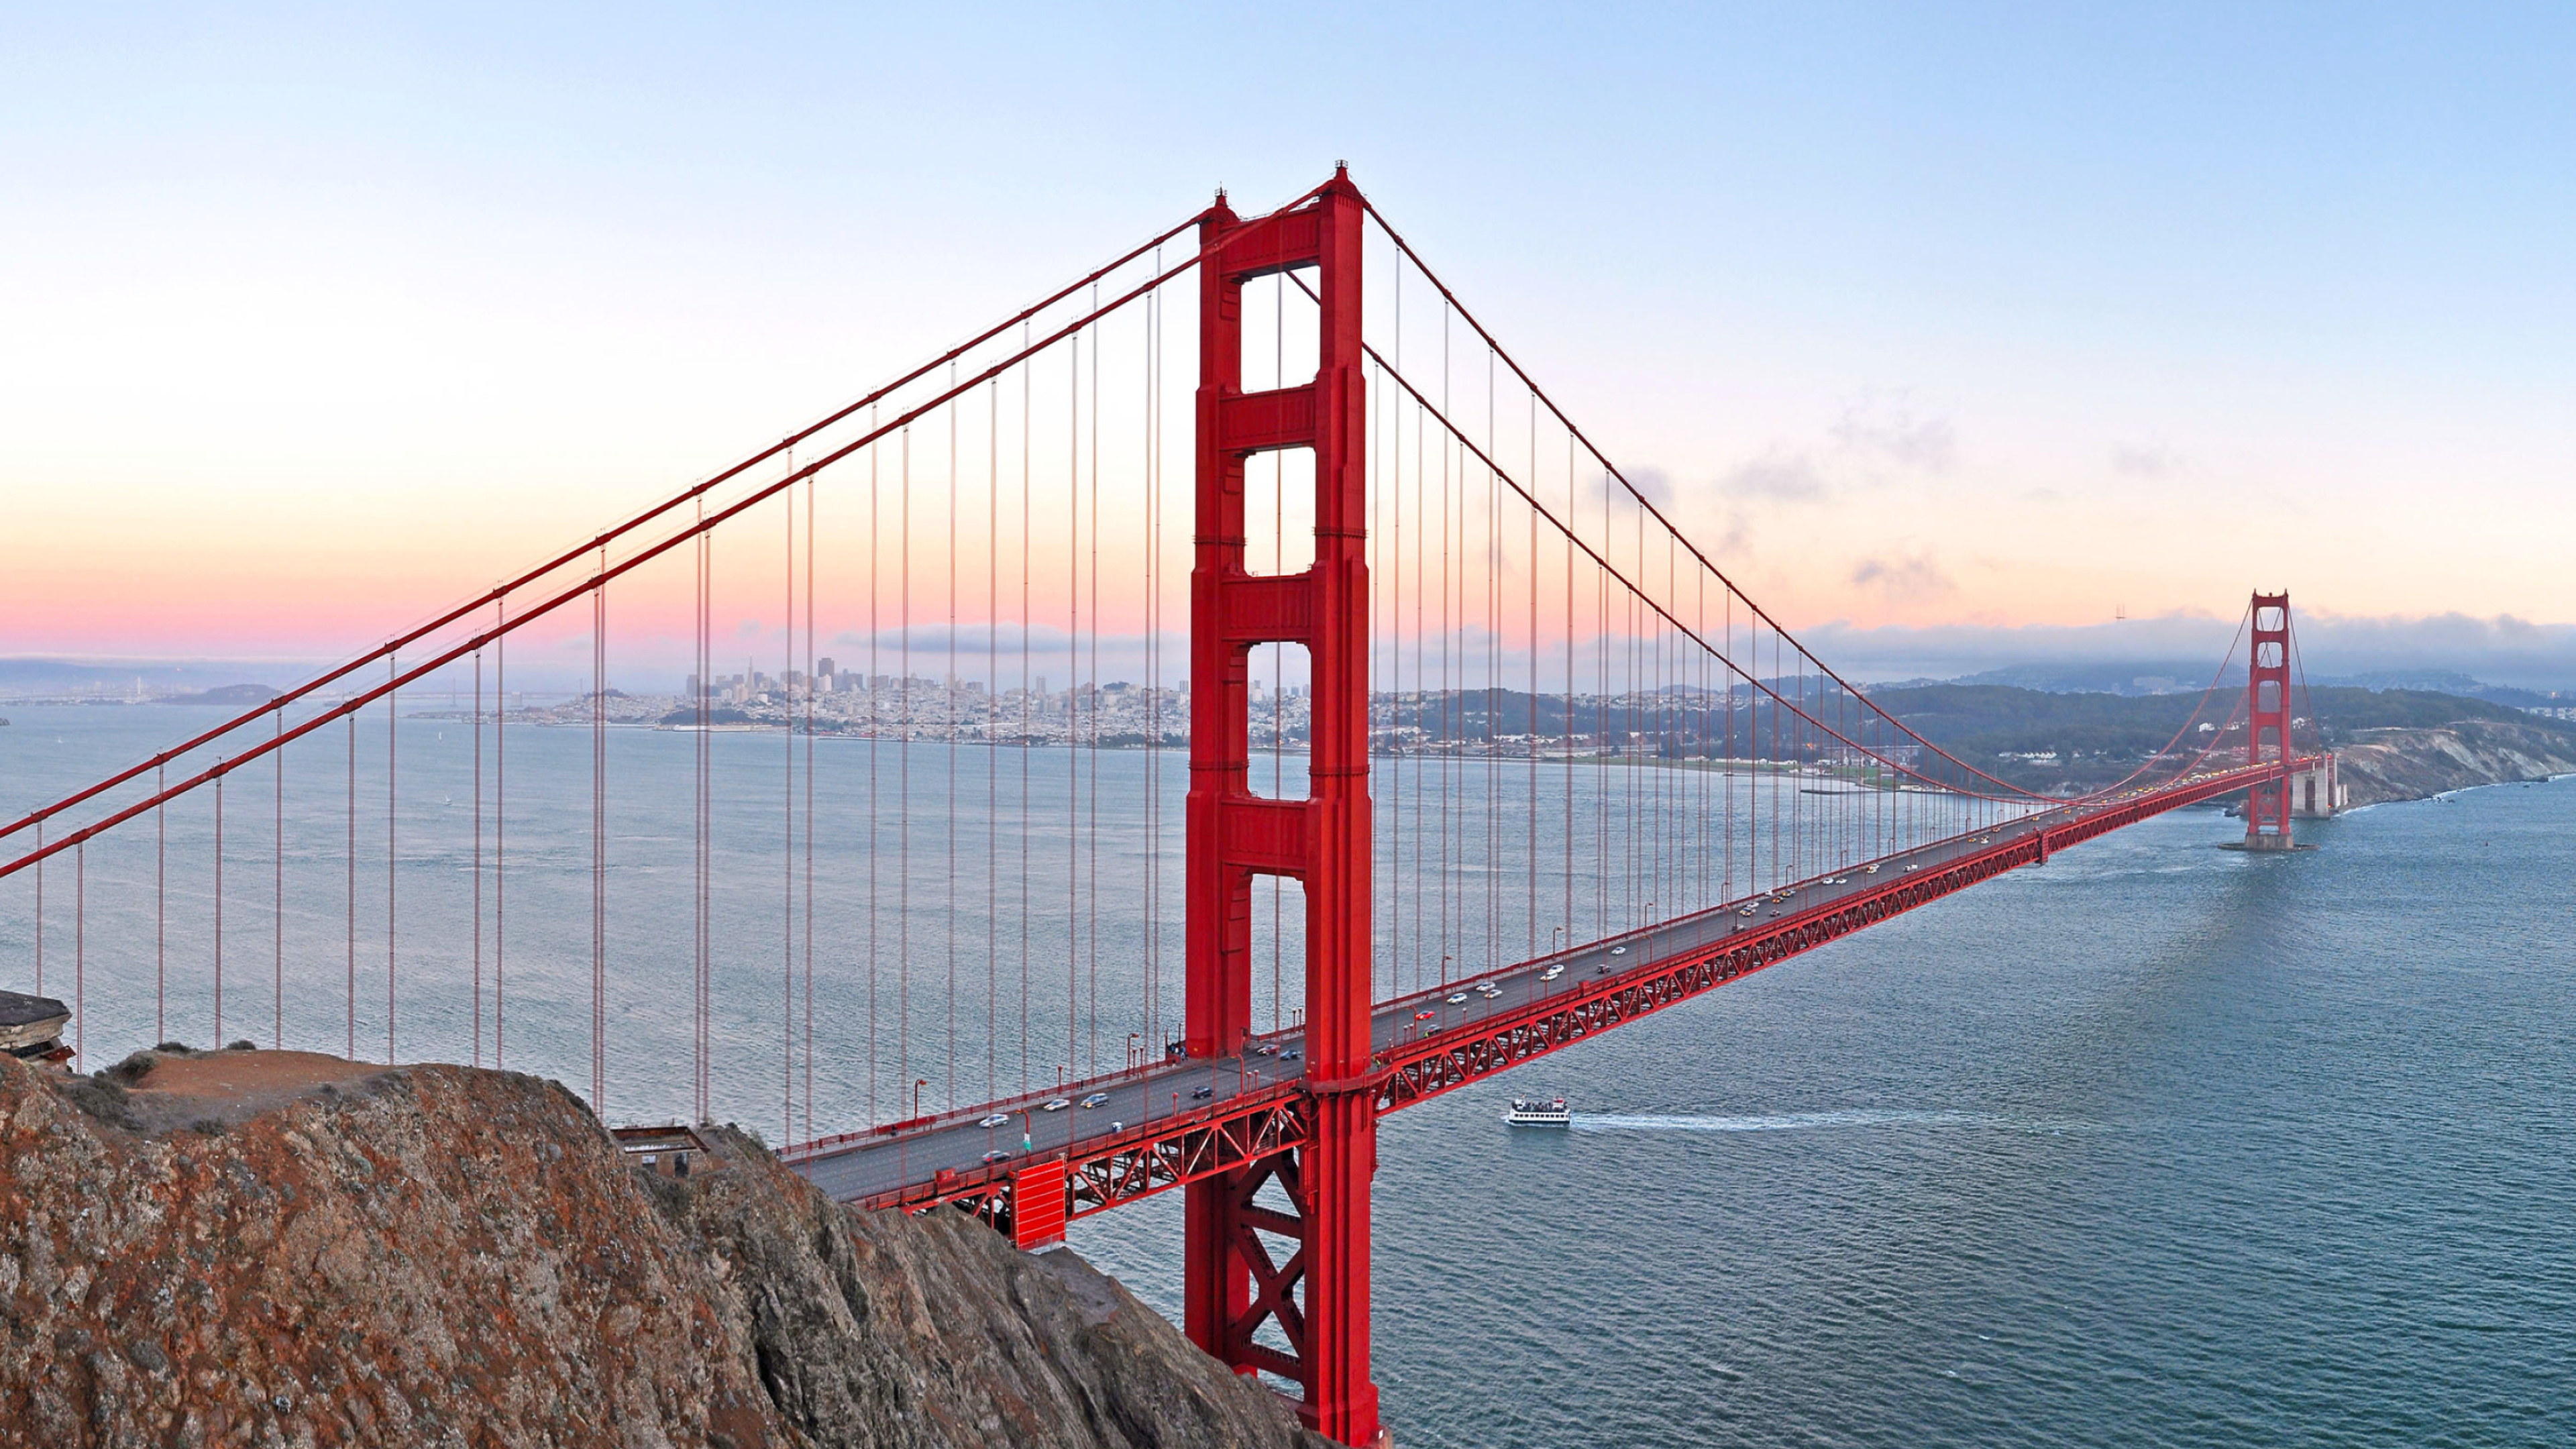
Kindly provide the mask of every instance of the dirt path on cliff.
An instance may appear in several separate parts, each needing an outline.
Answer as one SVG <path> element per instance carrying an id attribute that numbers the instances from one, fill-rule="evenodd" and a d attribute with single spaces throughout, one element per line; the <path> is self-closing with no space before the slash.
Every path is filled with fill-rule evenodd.
<path id="1" fill-rule="evenodd" d="M 140 1054 L 129 1063 L 142 1071 L 127 1078 L 128 1106 L 145 1131 L 165 1131 L 206 1120 L 237 1124 L 329 1086 L 335 1088 L 361 1082 L 391 1069 L 382 1064 L 357 1062 L 329 1054 L 298 1051 L 230 1050 L 188 1054 L 153 1052 Z"/>

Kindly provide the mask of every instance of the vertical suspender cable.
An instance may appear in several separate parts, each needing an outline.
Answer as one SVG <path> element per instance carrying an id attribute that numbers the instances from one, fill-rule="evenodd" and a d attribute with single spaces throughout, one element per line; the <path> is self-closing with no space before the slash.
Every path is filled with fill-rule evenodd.
<path id="1" fill-rule="evenodd" d="M 493 1066 L 496 1071 L 504 1067 L 503 1038 L 506 874 L 505 869 L 506 820 L 506 729 L 508 701 L 506 686 L 506 636 L 497 631 L 506 618 L 506 601 L 496 600 L 494 757 L 493 958 Z"/>
<path id="2" fill-rule="evenodd" d="M 1145 555 L 1143 613 L 1145 639 L 1146 733 L 1145 833 L 1146 837 L 1144 1046 L 1159 1054 L 1159 1020 L 1161 919 L 1160 914 L 1160 694 L 1159 579 L 1161 450 L 1159 424 L 1162 292 L 1158 289 L 1147 298 L 1142 331 L 1145 512 L 1142 543 Z M 1156 273 L 1160 271 L 1160 248 L 1156 252 Z"/>
<path id="3" fill-rule="evenodd" d="M 166 803 L 155 806 L 156 836 L 156 1012 L 155 1043 L 168 1040 L 166 1021 Z M 166 767 L 156 767 L 156 795 L 166 795 Z M 38 842 L 41 847 L 41 824 Z M 39 910 L 39 930 L 42 924 Z"/>
<path id="4" fill-rule="evenodd" d="M 872 1126 L 880 1120 L 878 1096 L 879 894 L 878 877 L 880 797 L 878 768 L 883 739 L 881 698 L 880 619 L 881 582 L 878 565 L 881 538 L 880 515 L 880 446 L 869 446 L 869 565 L 867 572 L 869 590 L 868 741 L 868 978 L 867 1011 L 868 1120 Z M 875 429 L 876 409 L 870 408 L 871 433 Z"/>
<path id="5" fill-rule="evenodd" d="M 75 947 L 74 1056 L 86 1068 L 85 1049 L 85 854 L 86 840 L 75 844 Z M 220 778 L 217 783 L 220 793 Z"/>
<path id="6" fill-rule="evenodd" d="M 782 1142 L 793 1142 L 795 1119 L 795 816 L 797 693 L 795 589 L 797 577 L 795 495 L 792 487 L 781 495 L 784 530 L 782 617 L 785 633 L 781 673 L 783 742 L 782 817 Z M 792 451 L 786 456 L 785 467 L 793 477 Z"/>
<path id="7" fill-rule="evenodd" d="M 472 896 L 473 930 L 472 1029 L 471 1064 L 479 1068 L 482 1064 L 483 946 L 484 921 L 483 902 L 483 737 L 484 731 L 482 653 L 478 648 L 474 657 L 475 701 L 473 719 L 473 760 L 474 778 Z"/>
<path id="8" fill-rule="evenodd" d="M 898 811 L 898 902 L 898 1089 L 912 1081 L 909 1060 L 909 747 L 911 737 L 910 610 L 909 566 L 911 537 L 909 528 L 911 428 L 907 423 L 901 434 L 898 523 L 899 581 L 898 608 Z"/>
<path id="9" fill-rule="evenodd" d="M 273 748 L 274 784 L 273 849 L 273 1050 L 282 1048 L 283 977 L 283 771 L 284 757 L 282 745 L 283 707 L 274 715 L 274 728 L 280 742 Z"/>
<path id="10" fill-rule="evenodd" d="M 946 750 L 944 774 L 947 794 L 945 879 L 944 890 L 947 1042 L 945 1067 L 946 1106 L 955 1109 L 957 1076 L 956 1011 L 957 974 L 956 937 L 959 904 L 956 893 L 956 851 L 957 777 L 962 765 L 958 748 L 957 618 L 958 405 L 952 401 L 945 410 L 948 418 L 947 483 L 944 510 L 948 550 L 945 577 L 947 593 L 947 662 L 945 673 Z M 956 365 L 951 363 L 951 382 L 953 387 Z"/>
<path id="11" fill-rule="evenodd" d="M 1024 1095 L 1029 1088 L 1032 1040 L 1030 1032 L 1031 942 L 1030 836 L 1031 830 L 1031 751 L 1033 747 L 1037 705 L 1031 693 L 1031 633 L 1033 482 L 1034 362 L 1020 364 L 1023 392 L 1021 491 L 1019 636 L 1020 640 L 1020 818 L 1019 822 L 1020 1012 L 1020 1089 Z M 1023 349 L 1025 353 L 1031 328 L 1024 321 Z"/>
<path id="12" fill-rule="evenodd" d="M 209 1045 L 219 1049 L 223 1044 L 223 916 L 224 894 L 223 876 L 224 854 L 224 774 L 218 773 L 214 780 L 213 932 L 213 1001 L 214 1039 Z"/>
<path id="13" fill-rule="evenodd" d="M 356 711 L 348 716 L 346 878 L 345 900 L 347 911 L 347 1040 L 345 1049 L 348 1060 L 355 1061 L 355 959 L 356 937 L 355 897 L 356 889 L 356 763 L 358 722 Z"/>
<path id="14" fill-rule="evenodd" d="M 1428 478 L 1424 455 L 1428 432 L 1417 405 L 1407 404 L 1415 414 L 1414 530 L 1414 716 L 1418 734 L 1427 737 L 1428 630 L 1424 595 L 1427 582 Z M 1415 859 L 1413 981 L 1419 987 L 1424 963 L 1433 955 L 1426 944 L 1426 898 L 1431 892 L 1422 885 L 1421 874 L 1434 858 L 1422 838 L 1427 822 L 1428 768 L 1416 770 L 1413 808 Z"/>
<path id="15" fill-rule="evenodd" d="M 606 551 L 603 543 L 599 556 L 599 577 L 592 590 L 594 609 L 592 719 L 592 770 L 591 1013 L 591 1102 L 595 1114 L 604 1118 L 605 807 L 605 707 Z"/>
<path id="16" fill-rule="evenodd" d="M 1089 332 L 1092 351 L 1089 433 L 1090 495 L 1091 634 L 1090 665 L 1085 693 L 1089 727 L 1086 740 L 1088 808 L 1087 939 L 1089 1052 L 1087 1074 L 1098 1075 L 1098 897 L 1099 863 L 1098 833 L 1099 643 L 1101 628 L 1099 593 L 1099 500 L 1102 489 L 1099 468 L 1101 371 L 1099 359 L 1100 338 L 1104 328 L 1096 326 Z M 1098 285 L 1093 283 L 1092 304 L 1097 311 Z"/>
<path id="17" fill-rule="evenodd" d="M 393 1064 L 395 1050 L 395 936 L 396 830 L 398 744 L 397 734 L 398 706 L 396 694 L 389 688 L 386 698 L 388 727 L 387 905 L 386 939 L 387 945 L 387 1064 Z M 388 654 L 389 673 L 397 669 L 394 657 Z"/>
<path id="18" fill-rule="evenodd" d="M 998 954 L 1000 915 L 998 900 L 998 758 L 995 752 L 1000 686 L 998 635 L 999 437 L 1000 378 L 996 377 L 987 390 L 988 416 L 987 596 L 987 661 L 981 735 L 987 787 L 984 829 L 987 845 L 984 903 L 984 934 L 987 945 L 987 1101 L 998 1100 L 998 1019 L 999 1003 Z"/>
<path id="19" fill-rule="evenodd" d="M 1503 526 L 1501 473 L 1493 463 L 1498 434 L 1498 401 L 1489 347 L 1486 466 L 1486 544 L 1484 561 L 1486 608 L 1486 741 L 1484 770 L 1487 780 L 1485 875 L 1486 881 L 1487 942 L 1480 971 L 1499 963 L 1505 910 L 1501 817 L 1506 786 L 1501 763 L 1501 743 L 1506 721 L 1505 616 L 1501 582 L 1507 544 Z"/>
<path id="20" fill-rule="evenodd" d="M 1272 712 L 1273 798 L 1284 797 L 1284 649 L 1271 645 L 1274 676 L 1271 694 Z M 1273 1031 L 1282 1027 L 1282 1000 L 1284 953 L 1284 878 L 1274 875 L 1268 878 L 1272 901 Z M 1284 450 L 1274 450 L 1271 454 L 1274 477 L 1274 575 L 1284 573 Z M 1284 304 L 1285 274 L 1274 274 L 1274 389 L 1284 386 Z"/>
<path id="21" fill-rule="evenodd" d="M 1405 878 L 1403 874 L 1408 817 L 1405 808 L 1403 765 L 1407 751 L 1403 616 L 1404 564 L 1402 438 L 1402 411 L 1395 393 L 1384 386 L 1382 366 L 1379 395 L 1386 431 L 1382 470 L 1387 508 L 1389 695 L 1392 702 L 1390 745 L 1390 941 L 1390 995 L 1402 995 L 1402 967 L 1406 955 L 1404 925 Z M 1403 266 L 1399 260 L 1392 278 L 1391 337 L 1393 366 L 1401 367 L 1403 306 L 1401 296 Z"/>
<path id="22" fill-rule="evenodd" d="M 90 1045 L 90 842 L 82 841 L 72 848 L 72 1058 L 87 1068 Z M 222 792 L 224 781 L 213 781 L 217 792 Z"/>
<path id="23" fill-rule="evenodd" d="M 804 697 L 805 710 L 803 959 L 803 1121 L 805 1140 L 812 1141 L 814 870 L 814 756 L 815 632 L 815 497 L 817 476 L 809 474 L 806 480 L 806 527 Z"/>
<path id="24" fill-rule="evenodd" d="M 1440 897 L 1439 984 L 1446 986 L 1451 953 L 1450 931 L 1451 905 L 1455 873 L 1451 848 L 1451 781 L 1454 747 L 1451 713 L 1454 698 L 1450 667 L 1452 636 L 1450 619 L 1452 535 L 1450 476 L 1451 443 L 1445 435 L 1441 441 L 1441 812 Z M 1449 388 L 1450 360 L 1449 310 L 1444 301 L 1442 344 L 1442 413 L 1445 419 L 1451 405 Z"/>
<path id="25" fill-rule="evenodd" d="M 1565 805 L 1561 857 L 1563 946 L 1570 947 L 1576 943 L 1573 902 L 1575 799 L 1576 660 L 1575 655 L 1575 552 L 1572 525 L 1576 512 L 1578 484 L 1574 442 L 1568 433 L 1568 522 L 1563 551 L 1565 596 L 1563 626 L 1565 661 L 1565 682 L 1562 745 Z"/>
<path id="26" fill-rule="evenodd" d="M 711 541 L 704 529 L 705 506 L 702 494 L 696 504 L 694 657 L 693 844 L 692 1121 L 705 1122 L 710 1116 L 711 1038 L 711 936 L 709 918 L 711 902 L 711 753 L 709 696 L 712 689 L 711 618 Z"/>
<path id="27" fill-rule="evenodd" d="M 1068 600 L 1066 721 L 1067 825 L 1067 1053 L 1061 1077 L 1070 1074 L 1080 1059 L 1080 933 L 1079 768 L 1080 604 L 1080 338 L 1078 332 L 1068 345 L 1067 468 L 1068 472 L 1067 595 Z"/>

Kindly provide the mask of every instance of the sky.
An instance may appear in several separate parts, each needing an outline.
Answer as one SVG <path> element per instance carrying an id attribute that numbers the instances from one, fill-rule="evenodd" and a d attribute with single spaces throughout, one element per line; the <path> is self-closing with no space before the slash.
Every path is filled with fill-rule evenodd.
<path id="1" fill-rule="evenodd" d="M 321 659 L 354 649 L 748 452 L 1203 205 L 1220 184 L 1247 208 L 1289 199 L 1348 159 L 1354 176 L 1583 425 L 1749 592 L 1794 627 L 1895 677 L 2031 656 L 2221 647 L 2249 590 L 2287 588 L 2335 672 L 2443 659 L 2514 682 L 2576 686 L 2576 13 L 2566 7 L 1865 5 L 1229 7 L 266 7 L 13 7 L 0 25 L 0 655 Z"/>

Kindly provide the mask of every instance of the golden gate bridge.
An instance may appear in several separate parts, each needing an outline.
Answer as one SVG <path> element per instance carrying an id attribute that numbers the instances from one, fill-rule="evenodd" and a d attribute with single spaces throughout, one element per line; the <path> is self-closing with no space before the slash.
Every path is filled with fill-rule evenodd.
<path id="1" fill-rule="evenodd" d="M 225 1036 L 225 970 L 273 1044 L 465 1060 L 582 1075 L 602 1117 L 706 1119 L 767 1097 L 790 1165 L 834 1197 L 873 1208 L 969 1211 L 1030 1249 L 1061 1241 L 1067 1222 L 1176 1187 L 1185 1194 L 1185 1330 L 1208 1353 L 1292 1390 L 1315 1428 L 1351 1445 L 1382 1437 L 1368 1357 L 1376 1121 L 2152 814 L 2242 794 L 2247 848 L 2290 849 L 2301 718 L 2287 594 L 2256 594 L 2191 717 L 2124 780 L 2080 796 L 2034 793 L 1942 750 L 1811 654 L 1636 487 L 1341 171 L 1263 216 L 1216 203 L 766 448 L 237 715 L 0 825 L 27 985 L 70 991 L 75 1052 L 101 997 L 168 1036 L 171 978 L 211 976 L 214 1038 Z M 551 706 L 525 703 L 529 651 L 550 667 L 586 648 L 590 686 Z M 687 639 L 688 683 L 669 700 L 614 688 L 678 638 Z M 471 740 L 470 765 L 419 728 L 432 698 Z M 739 676 L 723 616 L 750 608 L 767 619 Z M 1187 457 L 1186 493 L 1166 489 L 1166 458 Z"/>

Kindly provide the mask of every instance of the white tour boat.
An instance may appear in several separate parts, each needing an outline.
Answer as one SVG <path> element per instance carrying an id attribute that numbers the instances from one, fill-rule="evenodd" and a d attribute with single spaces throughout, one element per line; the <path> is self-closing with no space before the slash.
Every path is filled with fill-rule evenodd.
<path id="1" fill-rule="evenodd" d="M 1510 1126 L 1570 1127 L 1571 1113 L 1565 1099 L 1560 1097 L 1550 1100 L 1514 1099 L 1502 1120 Z"/>

